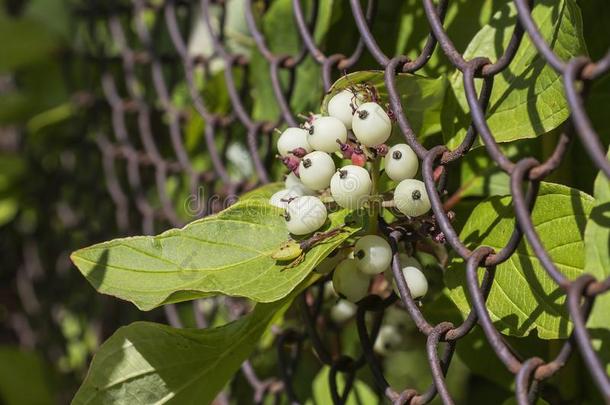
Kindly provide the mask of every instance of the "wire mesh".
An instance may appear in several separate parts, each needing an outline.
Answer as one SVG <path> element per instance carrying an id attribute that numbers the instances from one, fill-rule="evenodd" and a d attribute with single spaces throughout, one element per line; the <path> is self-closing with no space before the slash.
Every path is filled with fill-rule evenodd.
<path id="1" fill-rule="evenodd" d="M 279 380 L 260 380 L 248 361 L 241 369 L 254 391 L 257 404 L 267 396 L 285 394 L 292 403 L 299 403 L 293 381 L 304 339 L 309 340 L 319 360 L 330 367 L 329 384 L 334 403 L 345 403 L 357 370 L 369 366 L 379 391 L 393 403 L 425 404 L 438 395 L 446 405 L 454 402 L 444 380 L 457 343 L 479 324 L 494 352 L 514 377 L 518 404 L 530 403 L 535 397 L 538 384 L 556 374 L 577 349 L 603 397 L 610 402 L 610 380 L 594 350 L 585 324 L 596 297 L 610 290 L 610 279 L 598 280 L 587 274 L 569 281 L 553 263 L 530 219 L 541 181 L 559 166 L 575 133 L 595 165 L 610 179 L 610 167 L 603 146 L 585 111 L 583 101 L 590 83 L 610 70 L 610 53 L 597 62 L 582 56 L 563 61 L 545 41 L 531 15 L 533 1 L 515 0 L 518 17 L 508 46 L 495 62 L 481 56 L 466 60 L 454 45 L 443 25 L 448 0 L 422 0 L 431 33 L 417 58 L 385 55 L 371 30 L 375 18 L 376 0 L 369 0 L 364 7 L 359 0 L 348 1 L 359 36 L 350 55 L 325 53 L 314 39 L 318 2 L 314 0 L 307 16 L 300 0 L 292 0 L 294 19 L 301 41 L 301 51 L 295 55 L 273 54 L 257 22 L 252 0 L 246 0 L 245 17 L 251 37 L 268 64 L 272 88 L 281 112 L 277 122 L 257 121 L 248 110 L 247 80 L 236 80 L 237 73 L 250 69 L 250 59 L 226 46 L 224 27 L 227 2 L 206 0 L 196 2 L 175 0 L 157 1 L 134 0 L 130 3 L 93 2 L 79 12 L 89 19 L 92 37 L 100 21 L 109 32 L 118 60 L 100 45 L 103 94 L 110 108 L 111 130 L 97 137 L 109 194 L 116 205 L 116 218 L 119 228 L 128 233 L 136 222 L 144 234 L 154 234 L 156 227 L 183 225 L 167 190 L 168 175 L 183 174 L 193 195 L 200 185 L 224 196 L 236 195 L 258 184 L 232 180 L 228 172 L 225 149 L 237 127 L 245 128 L 246 142 L 259 183 L 270 182 L 269 162 L 273 159 L 271 140 L 272 129 L 285 125 L 298 126 L 296 114 L 289 105 L 295 86 L 295 71 L 309 55 L 321 67 L 324 90 L 328 91 L 334 79 L 355 66 L 367 50 L 379 68 L 384 70 L 390 106 L 405 140 L 422 161 L 422 174 L 436 220 L 449 246 L 467 262 L 467 289 L 473 306 L 462 324 L 428 322 L 409 292 L 398 263 L 398 246 L 406 236 L 403 228 L 384 227 L 394 253 L 392 269 L 400 294 L 383 299 L 371 295 L 359 303 L 356 319 L 363 354 L 357 358 L 335 354 L 324 344 L 317 327 L 323 300 L 323 286 L 318 284 L 297 300 L 306 330 L 287 329 L 277 333 Z M 503 72 L 514 59 L 525 34 L 530 38 L 543 59 L 561 76 L 571 114 L 549 158 L 542 163 L 529 156 L 513 162 L 503 153 L 487 123 L 485 115 L 495 77 Z M 485 303 L 498 265 L 510 259 L 525 236 L 547 273 L 565 295 L 574 330 L 554 359 L 549 361 L 537 357 L 524 358 L 508 345 L 493 324 Z M 489 156 L 509 177 L 516 222 L 512 236 L 502 250 L 481 246 L 469 249 L 456 234 L 435 181 L 447 166 L 463 158 L 470 151 L 476 138 L 480 137 Z M 437 46 L 461 74 L 472 121 L 462 144 L 452 150 L 441 144 L 428 149 L 421 144 L 402 106 L 396 83 L 397 73 L 416 73 L 425 66 Z M 434 383 L 425 391 L 392 389 L 372 348 L 385 309 L 399 300 L 426 341 L 427 356 Z M 210 156 L 213 170 L 199 171 L 189 157 L 182 134 L 187 111 L 174 105 L 170 90 L 186 79 L 193 109 L 204 121 L 205 152 Z M 222 114 L 210 108 L 197 87 L 197 71 L 208 71 L 212 63 L 223 63 L 224 80 L 232 108 Z M 208 55 L 192 54 L 185 38 L 193 15 L 200 15 L 214 51 Z M 216 212 L 223 207 L 207 201 L 197 215 L 202 216 Z M 147 11 L 163 17 L 152 31 L 145 21 Z M 171 324 L 181 325 L 170 305 L 166 311 Z M 211 7 L 220 8 L 219 27 L 211 19 Z M 368 330 L 365 316 L 369 311 L 375 315 L 372 329 Z M 160 31 L 171 39 L 171 44 L 159 45 Z M 337 377 L 342 372 L 346 384 L 340 391 Z M 474 78 L 483 78 L 483 87 L 477 92 Z M 482 284 L 477 278 L 477 269 L 486 269 Z M 162 131 L 169 137 L 161 140 L 153 135 Z M 169 147 L 158 147 L 169 138 Z M 130 21 L 135 23 L 132 36 Z M 152 89 L 142 89 L 151 82 Z M 128 183 L 121 183 L 124 173 Z"/>

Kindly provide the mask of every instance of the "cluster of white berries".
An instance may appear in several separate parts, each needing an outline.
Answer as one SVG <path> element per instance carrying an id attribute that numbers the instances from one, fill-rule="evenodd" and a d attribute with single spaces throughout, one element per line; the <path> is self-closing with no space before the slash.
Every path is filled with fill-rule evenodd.
<path id="1" fill-rule="evenodd" d="M 414 179 L 419 167 L 418 157 L 407 144 L 386 145 L 392 131 L 392 118 L 377 101 L 376 91 L 365 85 L 340 91 L 331 98 L 328 104 L 328 116 L 311 115 L 301 127 L 291 127 L 282 132 L 277 142 L 277 149 L 279 156 L 290 172 L 286 178 L 285 188 L 271 196 L 270 203 L 285 210 L 285 218 L 288 231 L 294 235 L 306 235 L 318 230 L 326 223 L 328 213 L 326 202 L 333 202 L 343 208 L 353 210 L 372 206 L 373 194 L 377 194 L 374 177 L 368 170 L 379 170 L 379 165 L 366 164 L 378 160 L 383 162 L 383 169 L 389 178 L 397 184 L 390 204 L 404 215 L 411 218 L 422 216 L 430 210 L 430 202 L 423 182 Z M 353 257 L 340 260 L 333 259 L 333 267 L 326 265 L 329 273 L 334 267 L 333 284 L 336 293 L 355 303 L 368 294 L 371 278 L 389 270 L 392 254 L 389 244 L 384 238 L 376 235 L 367 235 L 357 240 L 353 249 Z M 408 257 L 400 260 L 411 293 L 414 298 L 423 297 L 428 287 L 420 266 L 415 259 Z M 345 160 L 350 160 L 349 164 L 340 164 Z"/>
<path id="2" fill-rule="evenodd" d="M 383 272 L 387 280 L 393 280 L 390 267 L 392 259 L 392 253 L 389 243 L 383 238 L 376 235 L 367 235 L 358 239 L 355 244 L 351 256 L 339 262 L 333 274 L 332 281 L 333 288 L 338 295 L 352 302 L 358 302 L 368 294 L 372 278 Z M 428 282 L 422 271 L 422 266 L 416 259 L 400 252 L 399 257 L 399 266 L 406 281 L 412 298 L 417 299 L 422 297 L 428 292 Z M 394 283 L 393 288 L 397 295 L 400 294 L 397 287 Z"/>

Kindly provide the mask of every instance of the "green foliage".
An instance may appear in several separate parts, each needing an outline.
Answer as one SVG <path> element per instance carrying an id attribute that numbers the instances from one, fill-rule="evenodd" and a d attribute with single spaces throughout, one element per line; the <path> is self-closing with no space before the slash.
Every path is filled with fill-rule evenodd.
<path id="1" fill-rule="evenodd" d="M 295 294 L 270 304 L 260 304 L 248 315 L 226 325 L 209 329 L 178 329 L 163 325 L 145 322 L 137 322 L 119 329 L 99 350 L 93 360 L 87 377 L 73 400 L 73 405 L 119 403 L 133 397 L 145 403 L 211 403 L 217 394 L 237 371 L 245 359 L 252 353 L 265 330 L 285 311 Z"/>
<path id="2" fill-rule="evenodd" d="M 513 391 L 515 387 L 515 378 L 498 357 L 489 343 L 480 327 L 476 327 L 468 335 L 463 338 L 456 348 L 456 354 L 464 363 L 470 372 L 509 391 Z M 562 346 L 564 340 L 543 340 L 534 335 L 520 338 L 510 336 L 503 336 L 505 342 L 525 359 L 533 357 L 548 358 L 554 358 L 557 354 L 558 349 Z M 579 388 L 581 377 L 573 372 L 578 360 L 574 357 L 569 360 L 561 374 L 553 379 L 546 382 L 562 390 L 565 398 L 570 398 Z"/>
<path id="3" fill-rule="evenodd" d="M 5 405 L 51 405 L 56 403 L 55 395 L 52 377 L 50 373 L 50 369 L 36 353 L 19 350 L 18 348 L 7 346 L 0 346 L 0 402 Z"/>
<path id="4" fill-rule="evenodd" d="M 24 160 L 20 157 L 13 154 L 0 154 L 0 227 L 13 219 L 17 213 L 19 208 L 19 197 L 18 184 L 22 181 L 26 166 Z"/>
<path id="5" fill-rule="evenodd" d="M 153 237 L 136 237 L 114 240 L 77 251 L 71 257 L 76 266 L 99 292 L 112 295 L 130 301 L 143 310 L 148 310 L 165 303 L 182 301 L 217 294 L 247 297 L 258 302 L 270 302 L 283 298 L 305 279 L 314 267 L 352 233 L 358 230 L 357 226 L 349 226 L 346 230 L 316 246 L 308 252 L 304 261 L 294 268 L 285 269 L 286 264 L 277 262 L 270 257 L 289 236 L 280 210 L 259 199 L 248 199 L 232 206 L 218 215 L 208 217 L 193 222 L 181 229 L 173 229 Z M 332 229 L 345 224 L 349 213 L 346 209 L 329 215 L 329 220 L 324 229 Z"/>
<path id="6" fill-rule="evenodd" d="M 595 188 L 594 192 L 595 204 L 586 226 L 585 235 L 585 271 L 593 275 L 599 280 L 604 280 L 610 277 L 610 182 L 601 171 L 595 181 Z M 608 309 L 610 305 L 610 294 L 599 295 L 596 300 L 587 325 L 594 340 L 594 344 L 603 360 L 608 373 L 610 373 L 610 333 L 607 328 L 610 323 L 610 313 Z"/>
<path id="7" fill-rule="evenodd" d="M 240 201 L 253 200 L 265 201 L 269 199 L 274 193 L 280 190 L 284 187 L 284 184 L 279 182 L 273 182 L 275 183 L 270 183 L 257 188 L 244 194 L 240 197 Z"/>
<path id="8" fill-rule="evenodd" d="M 488 124 L 497 142 L 506 142 L 524 138 L 532 138 L 546 133 L 560 125 L 569 116 L 569 110 L 563 94 L 563 86 L 561 78 L 539 55 L 537 50 L 527 35 L 525 35 L 513 61 L 501 74 L 495 76 L 491 98 L 486 115 Z M 536 2 L 533 10 L 532 15 L 543 36 L 561 60 L 565 60 L 571 57 L 585 53 L 586 49 L 582 35 L 582 23 L 579 9 L 573 0 L 563 0 L 559 2 L 551 1 Z M 464 58 L 468 60 L 476 56 L 485 56 L 494 62 L 503 53 L 510 39 L 516 16 L 515 6 L 511 3 L 498 11 L 487 25 L 482 28 L 473 39 L 464 53 Z M 470 121 L 463 82 L 463 75 L 456 71 L 450 78 L 451 86 L 443 107 L 442 120 L 444 138 L 450 148 L 455 148 L 463 139 Z M 477 88 L 480 89 L 481 81 L 477 80 Z"/>
<path id="9" fill-rule="evenodd" d="M 330 367 L 324 366 L 319 372 L 313 381 L 313 394 L 311 399 L 306 402 L 306 405 L 322 405 L 332 403 L 332 398 L 329 385 L 329 379 Z M 353 383 L 353 387 L 345 403 L 348 405 L 365 405 L 379 403 L 378 398 L 374 391 L 363 381 L 356 379 Z M 343 373 L 337 373 L 337 382 L 338 392 L 341 393 L 345 385 L 345 379 Z"/>
<path id="10" fill-rule="evenodd" d="M 509 2 L 505 0 L 457 0 L 449 2 L 443 25 L 448 35 L 458 50 L 462 51 L 466 48 L 473 37 L 489 20 L 493 13 Z M 401 3 L 400 26 L 397 34 L 387 38 L 395 49 L 395 54 L 405 54 L 413 59 L 418 56 L 427 41 L 429 32 L 429 23 L 423 11 L 422 4 L 419 0 L 408 0 Z M 438 45 L 434 53 L 423 69 L 424 74 L 432 77 L 452 71 L 453 67 Z M 395 20 L 396 8 L 391 4 L 389 18 Z"/>
<path id="11" fill-rule="evenodd" d="M 531 247 L 524 237 L 513 257 L 496 267 L 496 274 L 487 302 L 487 307 L 496 327 L 503 333 L 515 336 L 527 336 L 530 331 L 536 330 L 540 338 L 547 339 L 567 338 L 571 330 L 571 324 L 564 304 L 565 295 L 547 274 Z M 532 221 L 536 230 L 555 265 L 569 280 L 577 277 L 584 272 L 583 236 L 586 220 L 593 207 L 593 198 L 583 193 L 564 186 L 543 182 L 532 215 Z M 467 221 L 460 235 L 468 246 L 488 246 L 500 251 L 508 241 L 515 225 L 515 219 L 512 204 L 512 197 L 490 197 L 477 205 Z M 445 281 L 453 301 L 463 314 L 467 314 L 471 307 L 466 289 L 465 262 L 460 258 L 453 258 L 445 277 Z M 479 281 L 484 271 L 479 268 Z"/>
<path id="12" fill-rule="evenodd" d="M 261 18 L 258 25 L 270 50 L 276 55 L 297 56 L 302 46 L 299 34 L 294 22 L 292 0 L 278 0 L 271 3 L 268 9 Z M 272 86 L 271 65 L 258 50 L 254 48 L 251 63 L 250 73 L 251 93 L 253 102 L 252 115 L 255 120 L 262 120 L 274 121 L 280 116 L 280 109 Z M 295 87 L 292 95 L 289 99 L 291 110 L 305 113 L 316 108 L 323 94 L 320 66 L 309 55 L 305 61 L 295 69 Z M 316 26 L 313 35 L 317 41 L 322 41 L 326 36 L 330 27 L 334 10 L 335 1 L 331 0 L 322 2 L 319 7 Z M 290 80 L 289 74 L 281 69 L 279 77 L 283 90 L 283 94 L 287 94 L 286 89 Z M 313 2 L 300 2 L 306 16 Z"/>
<path id="13" fill-rule="evenodd" d="M 427 78 L 422 76 L 409 74 L 399 74 L 396 78 L 396 85 L 405 114 L 415 133 L 422 137 L 432 134 L 440 130 L 439 122 L 442 103 L 447 85 L 446 79 L 442 76 L 435 78 Z M 321 108 L 322 114 L 326 113 L 328 103 L 334 95 L 344 89 L 357 84 L 367 84 L 375 87 L 380 95 L 382 105 L 388 102 L 387 90 L 385 86 L 383 71 L 359 71 L 344 76 L 335 82 L 324 98 Z M 398 135 L 399 131 L 395 130 L 391 140 L 403 141 L 402 135 Z"/>
<path id="14" fill-rule="evenodd" d="M 13 19 L 0 15 L 0 39 L 4 45 L 0 48 L 0 72 L 4 73 L 47 58 L 50 53 L 57 48 L 58 44 L 57 39 L 46 27 L 34 19 L 30 18 Z M 13 41 L 15 37 L 19 38 L 19 41 Z"/>
<path id="15" fill-rule="evenodd" d="M 463 159 L 460 164 L 460 193 L 462 197 L 483 197 L 497 195 L 506 195 L 510 194 L 510 176 L 500 168 L 491 158 L 485 149 L 481 148 L 469 152 Z M 522 141 L 505 144 L 501 146 L 502 151 L 513 161 L 522 156 L 533 154 L 532 145 L 527 144 Z"/>
<path id="16" fill-rule="evenodd" d="M 331 214 L 323 231 L 357 220 L 347 230 L 309 249 L 302 264 L 289 269 L 269 257 L 289 238 L 279 211 L 265 203 L 284 183 L 273 183 L 241 195 L 238 202 L 221 213 L 155 236 L 117 239 L 76 251 L 71 258 L 96 291 L 126 300 L 143 310 L 202 297 L 206 315 L 218 293 L 257 301 L 251 313 L 235 321 L 227 306 L 220 306 L 208 329 L 177 329 L 149 322 L 136 322 L 115 332 L 100 348 L 73 403 L 210 403 L 223 388 L 229 390 L 237 405 L 252 403 L 252 390 L 239 373 L 239 366 L 249 356 L 261 380 L 278 374 L 271 324 L 303 330 L 300 319 L 291 306 L 293 299 L 315 280 L 312 270 L 338 246 L 352 246 L 352 236 L 367 224 L 344 209 Z M 143 315 L 116 300 L 93 300 L 79 273 L 65 271 L 65 251 L 119 234 L 114 224 L 115 211 L 102 180 L 98 150 L 91 140 L 97 130 L 112 131 L 107 112 L 84 115 L 72 92 L 100 83 L 99 71 L 84 72 L 80 56 L 93 41 L 108 57 L 119 57 L 104 17 L 91 26 L 80 23 L 79 32 L 94 31 L 93 38 L 74 37 L 73 17 L 65 0 L 28 0 L 14 14 L 3 13 L 7 3 L 0 1 L 0 71 L 9 84 L 0 90 L 0 127 L 16 125 L 20 135 L 18 151 L 0 154 L 0 227 L 6 268 L 19 268 L 22 255 L 32 262 L 31 241 L 36 241 L 45 270 L 51 265 L 55 285 L 45 278 L 36 281 L 55 294 L 41 303 L 52 310 L 29 320 L 45 334 L 36 344 L 43 349 L 49 331 L 53 355 L 60 348 L 53 365 L 73 384 L 82 380 L 83 367 L 99 338 L 136 319 L 157 319 L 158 311 Z M 610 185 L 601 174 L 595 182 L 595 200 L 579 190 L 591 193 L 596 170 L 579 142 L 573 142 L 560 168 L 549 179 L 575 188 L 543 183 L 532 217 L 537 232 L 561 272 L 572 279 L 586 272 L 602 279 L 610 276 Z M 516 57 L 507 70 L 496 76 L 487 119 L 493 134 L 511 160 L 531 155 L 542 161 L 555 146 L 558 130 L 569 114 L 559 76 L 545 63 L 526 34 Z M 487 304 L 493 320 L 508 344 L 525 357 L 552 359 L 571 331 L 563 293 L 547 275 L 525 239 L 512 258 L 496 268 L 496 278 Z M 222 58 L 213 55 L 213 44 L 198 15 L 180 29 L 189 36 L 188 51 L 212 59 L 208 70 L 195 69 L 196 88 L 210 111 L 226 116 L 232 108 L 226 87 L 227 73 L 232 75 L 249 114 L 257 121 L 277 122 L 281 112 L 272 86 L 269 61 L 259 52 L 245 21 L 246 0 L 229 0 L 210 6 L 213 29 L 217 34 L 223 17 L 223 44 L 248 62 L 247 69 L 238 63 L 229 73 Z M 508 177 L 482 148 L 470 152 L 449 171 L 449 187 L 457 189 L 460 199 L 454 224 L 469 247 L 487 245 L 501 250 L 515 226 Z M 451 148 L 462 140 L 470 119 L 461 76 L 438 47 L 419 74 L 399 74 L 395 79 L 406 116 L 420 140 L 429 145 L 443 136 Z M 573 0 L 535 2 L 533 16 L 547 41 L 562 60 L 586 52 L 595 60 L 607 53 L 609 7 L 605 1 L 579 1 L 582 12 Z M 514 403 L 514 377 L 498 359 L 479 328 L 459 341 L 446 383 L 457 403 Z M 517 16 L 511 0 L 451 0 L 443 26 L 465 59 L 485 55 L 495 62 L 505 49 Z M 321 68 L 308 54 L 291 74 L 280 68 L 279 79 L 293 113 L 317 112 L 323 98 L 322 113 L 332 95 L 351 85 L 365 82 L 379 89 L 382 104 L 388 103 L 383 71 L 357 71 L 378 65 L 366 50 L 350 74 L 338 78 L 328 95 L 323 94 Z M 0 351 L 0 404 L 45 404 L 65 400 L 69 387 L 57 396 L 56 381 L 41 356 L 4 346 Z M 385 54 L 418 56 L 430 32 L 420 0 L 406 0 L 397 5 L 392 1 L 378 2 L 372 32 Z M 448 269 L 441 269 L 437 258 L 417 252 L 432 287 L 421 308 L 427 320 L 434 324 L 444 321 L 459 323 L 470 310 L 463 260 L 452 258 Z M 395 389 L 414 387 L 421 391 L 431 383 L 423 337 L 400 308 L 402 347 L 380 359 L 385 376 Z M 303 47 L 294 19 L 292 0 L 252 1 L 255 20 L 273 54 L 296 57 Z M 174 106 L 185 113 L 181 122 L 186 148 L 196 170 L 204 172 L 213 168 L 202 134 L 207 124 L 195 110 L 179 65 L 163 67 Z M 319 1 L 313 38 L 324 54 L 351 54 L 359 37 L 348 2 Z M 232 180 L 251 186 L 256 180 L 243 126 L 217 125 L 217 145 Z M 294 376 L 297 397 L 310 405 L 330 403 L 329 367 L 321 367 L 307 343 Z M 601 403 L 587 392 L 590 381 L 576 354 L 557 376 L 544 384 L 560 393 L 563 401 Z M 326 319 L 318 324 L 324 344 L 336 353 L 358 357 L 362 351 L 353 319 L 340 326 Z M 166 134 L 167 116 L 156 111 L 160 106 L 149 80 L 148 65 L 137 64 L 138 88 L 154 110 L 151 131 L 163 157 L 173 154 Z M 598 297 L 588 324 L 597 351 L 610 374 L 609 294 Z M 607 112 L 610 90 L 610 76 L 593 82 L 585 106 L 604 144 L 610 140 Z M 190 193 L 190 176 L 182 173 L 167 177 L 166 188 L 182 219 L 190 218 L 184 200 Z M 143 17 L 161 54 L 174 54 L 163 16 L 150 8 Z M 348 405 L 379 402 L 369 370 L 358 371 Z M 143 192 L 155 209 L 159 207 L 159 194 L 142 168 Z M 119 63 L 104 68 L 117 79 L 119 94 L 126 96 Z M 185 325 L 196 325 L 188 304 L 176 306 Z M 130 45 L 135 29 L 132 15 L 121 20 Z M 128 185 L 122 158 L 115 159 L 120 187 Z M 396 185 L 382 174 L 378 189 L 387 192 Z M 137 119 L 128 112 L 126 123 L 131 138 Z M 310 15 L 314 1 L 300 1 L 306 16 Z M 335 297 L 324 297 L 323 314 L 335 303 Z M 405 141 L 397 127 L 389 143 Z M 204 182 L 204 194 L 213 193 L 217 185 Z M 259 146 L 262 152 L 274 138 L 263 137 Z M 0 316 L 13 307 L 8 301 L 0 306 Z M 74 225 L 64 222 L 74 210 Z M 65 48 L 71 40 L 78 44 L 71 51 Z M 130 230 L 136 224 L 130 208 Z M 340 372 L 339 391 L 346 382 Z M 388 209 L 383 218 L 396 219 Z M 277 163 L 269 171 L 279 173 Z"/>

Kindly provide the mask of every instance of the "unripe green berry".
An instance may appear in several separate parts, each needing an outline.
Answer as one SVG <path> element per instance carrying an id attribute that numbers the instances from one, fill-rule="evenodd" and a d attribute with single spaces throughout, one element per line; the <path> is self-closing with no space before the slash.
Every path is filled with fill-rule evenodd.
<path id="1" fill-rule="evenodd" d="M 355 303 L 364 298 L 368 293 L 370 278 L 366 275 L 358 270 L 356 260 L 352 259 L 345 259 L 338 265 L 333 274 L 333 287 L 338 295 L 344 297 L 348 300 Z"/>
<path id="2" fill-rule="evenodd" d="M 331 272 L 347 255 L 341 250 L 335 250 L 328 256 L 317 265 L 314 270 L 316 273 L 323 274 L 327 274 Z"/>
<path id="3" fill-rule="evenodd" d="M 357 261 L 357 265 L 360 271 L 366 274 L 373 275 L 381 273 L 387 269 L 391 263 L 392 255 L 391 247 L 386 240 L 379 236 L 375 235 L 366 235 L 357 240 L 354 249 L 354 257 Z"/>

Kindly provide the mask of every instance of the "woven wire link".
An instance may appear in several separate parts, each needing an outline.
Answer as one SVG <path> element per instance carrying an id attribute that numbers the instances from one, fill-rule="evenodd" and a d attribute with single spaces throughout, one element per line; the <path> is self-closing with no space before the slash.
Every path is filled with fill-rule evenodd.
<path id="1" fill-rule="evenodd" d="M 92 35 L 101 20 L 117 51 L 118 63 L 105 49 L 101 89 L 110 109 L 110 130 L 96 136 L 103 159 L 108 192 L 116 205 L 116 219 L 120 229 L 130 233 L 134 222 L 141 224 L 141 233 L 152 234 L 158 226 L 183 224 L 166 190 L 168 176 L 184 175 L 192 193 L 200 186 L 229 197 L 270 181 L 269 164 L 273 158 L 271 130 L 282 125 L 297 125 L 296 112 L 289 107 L 295 84 L 295 71 L 310 55 L 321 67 L 324 90 L 328 90 L 334 78 L 356 65 L 366 49 L 384 71 L 390 106 L 405 139 L 422 161 L 423 178 L 437 222 L 451 248 L 467 262 L 467 290 L 473 306 L 465 320 L 459 326 L 449 322 L 429 323 L 410 294 L 398 263 L 398 246 L 405 237 L 404 230 L 384 227 L 394 252 L 392 270 L 401 296 L 370 296 L 359 303 L 356 319 L 362 350 L 360 358 L 336 355 L 324 345 L 317 326 L 322 309 L 323 285 L 318 283 L 298 300 L 306 331 L 288 329 L 277 333 L 279 380 L 261 381 L 247 361 L 241 370 L 255 392 L 255 402 L 262 402 L 266 395 L 278 396 L 283 392 L 294 404 L 299 402 L 292 383 L 304 340 L 308 338 L 320 361 L 330 367 L 329 384 L 334 403 L 344 403 L 352 387 L 356 371 L 368 365 L 380 392 L 394 403 L 426 404 L 438 394 L 446 405 L 454 402 L 444 380 L 457 342 L 479 324 L 493 350 L 514 377 L 518 404 L 530 403 L 535 397 L 538 383 L 558 373 L 576 348 L 580 353 L 602 396 L 610 402 L 610 380 L 592 347 L 585 323 L 597 296 L 610 290 L 610 279 L 598 280 L 587 274 L 570 281 L 555 267 L 530 218 L 541 181 L 559 166 L 575 133 L 597 167 L 610 179 L 610 167 L 603 146 L 584 109 L 584 97 L 589 84 L 610 70 L 610 53 L 596 63 L 583 55 L 566 61 L 559 58 L 546 43 L 531 16 L 532 1 L 514 0 L 519 15 L 508 46 L 495 62 L 480 56 L 465 61 L 442 26 L 448 0 L 422 0 L 431 33 L 421 53 L 413 60 L 403 56 L 390 57 L 382 51 L 370 29 L 375 19 L 375 0 L 368 0 L 364 8 L 359 0 L 348 1 L 360 37 L 350 55 L 324 53 L 313 37 L 318 2 L 314 0 L 311 15 L 306 16 L 300 0 L 292 0 L 294 19 L 301 41 L 301 50 L 295 55 L 273 54 L 257 24 L 252 0 L 246 0 L 245 17 L 254 43 L 268 63 L 271 83 L 281 113 L 277 122 L 257 122 L 248 111 L 248 83 L 235 80 L 236 71 L 247 72 L 249 59 L 226 48 L 224 32 L 225 1 L 201 0 L 197 2 L 174 0 L 158 1 L 134 0 L 130 3 L 113 4 L 99 1 L 80 11 L 91 20 Z M 502 153 L 484 117 L 495 77 L 507 68 L 517 53 L 524 35 L 528 35 L 544 60 L 562 77 L 571 114 L 550 157 L 542 163 L 529 156 L 515 162 Z M 525 236 L 547 273 L 565 294 L 574 330 L 554 359 L 523 358 L 509 346 L 494 326 L 485 304 L 497 265 L 509 260 Z M 448 164 L 458 161 L 469 151 L 478 135 L 495 164 L 509 175 L 516 225 L 507 245 L 497 251 L 484 245 L 471 249 L 461 241 L 446 212 L 435 180 Z M 424 67 L 437 45 L 461 74 L 472 121 L 463 142 L 452 151 L 442 144 L 427 150 L 419 141 L 402 107 L 395 80 L 398 73 L 415 73 Z M 424 393 L 409 389 L 397 393 L 387 382 L 373 347 L 385 309 L 400 299 L 409 316 L 426 339 L 426 347 L 433 383 Z M 211 158 L 212 171 L 197 171 L 187 152 L 182 134 L 186 117 L 192 112 L 178 109 L 171 100 L 172 88 L 186 79 L 194 111 L 204 120 L 205 153 Z M 207 72 L 211 63 L 220 59 L 224 65 L 224 77 L 231 105 L 229 112 L 220 114 L 209 108 L 196 85 L 196 69 Z M 224 149 L 239 126 L 243 127 L 259 183 L 234 182 L 229 175 Z M 191 55 L 185 38 L 192 15 L 200 15 L 214 48 L 211 55 Z M 144 20 L 146 12 L 154 12 L 164 21 L 151 31 Z M 159 30 L 171 39 L 171 50 L 158 48 Z M 223 207 L 207 202 L 198 215 L 210 215 Z M 210 17 L 212 7 L 220 8 L 220 27 L 216 28 Z M 171 324 L 181 325 L 173 307 L 166 307 Z M 369 311 L 375 315 L 372 328 L 368 330 L 365 316 Z M 345 373 L 345 388 L 338 390 L 337 374 Z M 482 78 L 484 85 L 478 94 L 475 88 L 475 78 Z M 285 72 L 291 78 L 285 88 L 279 76 Z M 486 269 L 481 285 L 477 278 L 477 268 Z M 168 136 L 161 140 L 153 134 L 164 132 Z M 161 149 L 158 144 L 169 139 L 169 145 Z M 133 20 L 135 36 L 128 25 Z M 120 182 L 126 173 L 127 184 Z M 200 317 L 199 326 L 207 324 Z M 142 89 L 151 82 L 152 88 Z M 220 138 L 225 146 L 218 147 Z"/>

